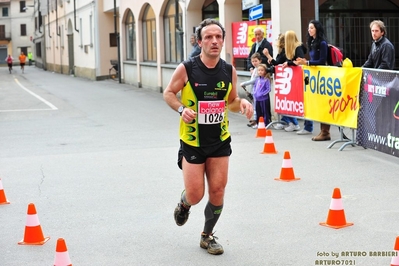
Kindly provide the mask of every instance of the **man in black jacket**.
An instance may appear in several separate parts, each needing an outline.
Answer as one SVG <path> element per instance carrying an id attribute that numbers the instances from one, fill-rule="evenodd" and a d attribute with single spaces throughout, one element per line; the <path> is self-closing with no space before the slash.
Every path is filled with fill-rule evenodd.
<path id="1" fill-rule="evenodd" d="M 373 40 L 370 53 L 367 60 L 362 67 L 369 68 L 383 69 L 387 69 L 392 70 L 395 66 L 395 52 L 394 47 L 390 41 L 385 37 L 385 26 L 383 22 L 379 20 L 373 20 L 370 25 L 371 33 Z"/>
<path id="2" fill-rule="evenodd" d="M 265 63 L 268 67 L 272 66 L 268 63 L 268 60 L 264 51 L 265 47 L 268 51 L 269 53 L 273 58 L 273 50 L 272 45 L 268 42 L 266 38 L 264 38 L 265 33 L 263 28 L 262 27 L 258 27 L 254 29 L 254 31 L 256 40 L 254 44 L 252 46 L 247 61 L 247 70 L 251 70 L 255 68 L 254 67 L 251 63 L 251 57 L 254 53 L 258 52 L 261 56 L 262 60 L 261 60 L 264 65 Z"/>

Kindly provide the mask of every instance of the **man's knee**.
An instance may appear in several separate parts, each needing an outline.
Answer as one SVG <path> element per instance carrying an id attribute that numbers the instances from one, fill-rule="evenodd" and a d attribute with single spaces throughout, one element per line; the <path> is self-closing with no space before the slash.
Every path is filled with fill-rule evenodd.
<path id="1" fill-rule="evenodd" d="M 221 185 L 209 189 L 209 194 L 210 198 L 211 198 L 218 201 L 222 200 L 224 197 L 225 190 L 225 186 Z"/>
<path id="2" fill-rule="evenodd" d="M 191 205 L 195 205 L 199 203 L 202 199 L 204 195 L 204 192 L 199 189 L 195 189 L 191 190 L 186 188 L 186 198 L 189 204 Z"/>

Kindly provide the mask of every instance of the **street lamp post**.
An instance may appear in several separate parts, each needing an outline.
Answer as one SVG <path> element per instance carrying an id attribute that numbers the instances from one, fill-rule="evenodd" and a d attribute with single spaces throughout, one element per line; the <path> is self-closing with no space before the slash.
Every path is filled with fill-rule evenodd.
<path id="1" fill-rule="evenodd" d="M 315 2 L 315 19 L 318 20 L 319 20 L 319 1 L 317 0 L 313 1 Z"/>

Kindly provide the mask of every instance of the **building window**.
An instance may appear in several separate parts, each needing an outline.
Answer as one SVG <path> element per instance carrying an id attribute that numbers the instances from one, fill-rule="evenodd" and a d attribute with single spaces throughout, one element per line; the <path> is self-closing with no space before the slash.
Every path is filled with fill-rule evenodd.
<path id="1" fill-rule="evenodd" d="M 36 57 L 41 58 L 41 42 L 37 42 L 35 45 L 36 47 Z"/>
<path id="2" fill-rule="evenodd" d="M 21 24 L 20 27 L 21 32 L 21 36 L 26 36 L 27 35 L 26 30 L 26 24 Z"/>
<path id="3" fill-rule="evenodd" d="M 183 59 L 183 42 L 182 19 L 182 11 L 177 1 L 173 0 L 169 0 L 168 4 L 165 10 L 164 17 L 165 46 L 165 61 L 168 63 L 180 63 Z M 178 14 L 176 17 L 176 5 L 178 5 Z"/>
<path id="4" fill-rule="evenodd" d="M 112 33 L 109 34 L 110 42 L 110 47 L 117 47 L 117 35 L 118 34 Z"/>
<path id="5" fill-rule="evenodd" d="M 27 55 L 28 51 L 27 53 L 28 49 L 28 47 L 21 47 L 20 49 L 22 53 L 23 51 L 24 55 Z"/>
<path id="6" fill-rule="evenodd" d="M 155 14 L 153 10 L 150 5 L 147 5 L 144 12 L 143 21 L 143 43 L 144 61 L 156 61 L 157 56 L 156 39 L 156 25 Z"/>
<path id="7" fill-rule="evenodd" d="M 135 60 L 137 59 L 136 52 L 136 40 L 135 25 L 135 21 L 132 13 L 129 9 L 129 12 L 127 16 L 125 21 L 126 47 L 126 59 L 129 60 Z"/>
<path id="8" fill-rule="evenodd" d="M 3 7 L 2 10 L 2 16 L 4 17 L 8 17 L 8 7 Z"/>
<path id="9" fill-rule="evenodd" d="M 40 11 L 39 10 L 38 17 L 38 27 L 40 28 L 42 25 L 42 15 Z"/>
<path id="10" fill-rule="evenodd" d="M 0 25 L 0 40 L 2 40 L 6 38 L 5 29 L 5 25 Z"/>
<path id="11" fill-rule="evenodd" d="M 203 17 L 203 19 L 211 18 L 216 19 L 218 19 L 219 15 L 219 6 L 217 1 L 215 0 L 211 1 L 208 1 L 204 3 L 202 11 Z"/>
<path id="12" fill-rule="evenodd" d="M 26 1 L 20 1 L 20 12 L 22 13 L 26 12 Z"/>

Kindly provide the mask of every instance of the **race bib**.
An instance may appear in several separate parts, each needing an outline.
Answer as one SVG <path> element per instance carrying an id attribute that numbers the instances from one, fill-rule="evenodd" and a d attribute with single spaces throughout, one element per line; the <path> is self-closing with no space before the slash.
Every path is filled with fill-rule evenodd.
<path id="1" fill-rule="evenodd" d="M 199 101 L 198 104 L 199 107 L 198 112 L 198 123 L 201 124 L 217 124 L 221 123 L 224 119 L 225 107 L 225 103 L 224 99 L 219 101 Z"/>

